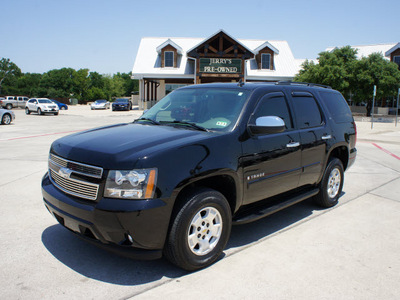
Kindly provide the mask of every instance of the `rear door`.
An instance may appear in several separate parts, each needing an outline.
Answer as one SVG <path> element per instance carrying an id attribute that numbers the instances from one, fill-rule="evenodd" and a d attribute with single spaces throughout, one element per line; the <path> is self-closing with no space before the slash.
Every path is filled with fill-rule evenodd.
<path id="1" fill-rule="evenodd" d="M 301 143 L 302 169 L 299 185 L 300 186 L 317 183 L 319 180 L 323 170 L 327 149 L 327 144 L 332 137 L 331 130 L 327 125 L 325 116 L 324 116 L 320 107 L 313 94 L 303 91 L 293 91 L 291 94 L 297 126 L 299 130 Z"/>
<path id="2" fill-rule="evenodd" d="M 297 188 L 301 171 L 301 162 L 300 137 L 299 133 L 294 127 L 293 119 L 291 115 L 287 101 L 287 97 L 281 92 L 272 92 L 263 96 L 259 101 L 249 120 L 249 124 L 255 124 L 255 120 L 259 117 L 264 116 L 277 116 L 284 120 L 286 128 L 285 132 L 271 134 L 253 135 L 242 143 L 243 155 L 241 163 L 244 173 L 244 204 L 248 204 L 254 202 Z"/>

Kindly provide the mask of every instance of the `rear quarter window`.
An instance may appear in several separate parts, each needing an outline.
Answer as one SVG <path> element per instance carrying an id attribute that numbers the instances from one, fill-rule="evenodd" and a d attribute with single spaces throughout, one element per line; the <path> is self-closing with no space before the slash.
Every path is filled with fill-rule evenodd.
<path id="1" fill-rule="evenodd" d="M 333 119 L 336 123 L 343 123 L 352 122 L 353 118 L 349 107 L 346 101 L 340 93 L 324 92 L 320 92 L 321 99 L 324 103 Z"/>

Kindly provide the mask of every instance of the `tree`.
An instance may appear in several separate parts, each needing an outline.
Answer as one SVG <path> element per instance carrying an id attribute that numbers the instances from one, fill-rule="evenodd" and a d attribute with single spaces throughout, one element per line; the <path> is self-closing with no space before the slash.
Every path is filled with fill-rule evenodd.
<path id="1" fill-rule="evenodd" d="M 13 76 L 18 77 L 21 75 L 21 71 L 20 69 L 15 63 L 11 62 L 9 58 L 2 58 L 0 61 L 0 95 L 1 93 L 2 85 L 6 78 L 15 77 Z"/>
<path id="2" fill-rule="evenodd" d="M 335 49 L 331 52 L 327 51 L 319 53 L 318 62 L 320 63 L 316 64 L 312 61 L 306 60 L 301 67 L 303 68 L 295 78 L 294 81 L 316 83 L 330 86 L 347 96 L 350 92 L 350 87 L 353 80 L 353 67 L 357 60 L 356 56 L 357 50 L 353 49 L 349 46 Z"/>
<path id="3" fill-rule="evenodd" d="M 398 69 L 398 65 L 385 59 L 381 53 L 374 53 L 366 57 L 364 57 L 355 64 L 353 69 L 354 75 L 354 81 L 352 87 L 354 91 L 354 99 L 359 102 L 364 101 L 368 101 L 367 110 L 367 115 L 370 115 L 372 106 L 373 86 L 377 85 L 377 92 L 376 97 L 379 98 L 394 96 L 396 95 L 400 84 L 400 70 Z"/>

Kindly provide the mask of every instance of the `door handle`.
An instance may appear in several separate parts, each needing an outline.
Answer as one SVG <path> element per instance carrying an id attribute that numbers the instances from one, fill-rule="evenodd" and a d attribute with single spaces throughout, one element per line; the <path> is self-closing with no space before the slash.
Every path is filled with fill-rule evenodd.
<path id="1" fill-rule="evenodd" d="M 322 135 L 322 140 L 327 140 L 332 138 L 332 136 L 330 135 L 324 135 L 323 137 Z"/>
<path id="2" fill-rule="evenodd" d="M 287 143 L 286 147 L 289 148 L 299 147 L 300 145 L 300 143 L 298 142 L 292 142 L 288 144 Z"/>

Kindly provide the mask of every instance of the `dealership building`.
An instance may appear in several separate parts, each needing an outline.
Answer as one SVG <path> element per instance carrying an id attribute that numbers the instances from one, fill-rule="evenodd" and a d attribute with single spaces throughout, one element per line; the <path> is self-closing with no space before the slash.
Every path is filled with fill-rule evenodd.
<path id="1" fill-rule="evenodd" d="M 139 79 L 139 107 L 146 108 L 151 106 L 171 91 L 182 86 L 201 83 L 224 82 L 237 82 L 241 80 L 245 82 L 258 81 L 285 81 L 292 80 L 297 73 L 303 60 L 295 59 L 287 41 L 238 39 L 229 35 L 225 31 L 221 30 L 207 38 L 189 38 L 149 37 L 142 38 L 132 71 L 132 79 Z"/>

